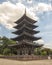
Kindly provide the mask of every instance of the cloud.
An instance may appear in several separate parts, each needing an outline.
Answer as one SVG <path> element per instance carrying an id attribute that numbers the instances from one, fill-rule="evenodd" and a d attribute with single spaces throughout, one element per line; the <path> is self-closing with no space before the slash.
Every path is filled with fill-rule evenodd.
<path id="1" fill-rule="evenodd" d="M 46 42 L 42 39 L 39 40 L 34 42 L 41 44 L 43 44 L 43 47 L 47 48 L 51 48 L 52 50 L 52 42 L 46 43 L 48 42 Z"/>
<path id="2" fill-rule="evenodd" d="M 52 10 L 52 6 L 49 4 L 50 5 L 43 3 L 37 3 L 39 4 L 35 6 L 34 4 L 34 7 L 28 8 L 24 5 L 25 4 L 18 3 L 14 4 L 8 1 L 9 2 L 4 2 L 1 4 L 0 5 L 0 22 L 1 24 L 5 25 L 6 28 L 13 29 L 11 28 L 15 25 L 14 22 L 20 18 L 20 16 L 21 18 L 24 13 L 25 9 L 25 6 L 26 8 L 26 12 L 27 16 L 28 16 L 33 19 L 36 20 L 40 19 L 36 16 L 36 12 L 40 12 L 47 11 L 51 11 Z M 33 12 L 34 10 L 35 12 Z M 21 1 L 22 0 L 20 0 L 20 1 Z M 3 24 L 3 23 L 4 23 L 5 24 Z"/>
<path id="3" fill-rule="evenodd" d="M 47 43 L 43 46 L 46 48 L 51 48 L 52 50 L 52 43 Z"/>
<path id="4" fill-rule="evenodd" d="M 14 26 L 12 25 L 16 25 L 13 23 L 20 18 L 24 13 L 25 11 L 25 6 L 26 8 L 26 15 L 35 20 L 37 20 L 38 19 L 36 15 L 32 12 L 30 12 L 30 10 L 24 5 L 20 3 L 12 4 L 12 3 L 8 1 L 9 2 L 4 2 L 1 4 L 0 5 L 0 23 L 6 26 L 6 27 L 10 29 Z M 5 24 L 3 24 L 3 23 L 4 23 Z"/>
<path id="5" fill-rule="evenodd" d="M 41 39 L 34 42 L 41 44 L 44 44 L 44 40 Z"/>
<path id="6" fill-rule="evenodd" d="M 35 20 L 36 20 L 40 19 L 36 16 L 37 12 L 47 12 L 48 10 L 48 12 L 51 11 L 52 11 L 52 6 L 50 4 L 42 3 L 38 3 L 37 5 L 33 4 L 35 5 L 29 8 L 24 5 L 25 4 L 21 4 L 22 0 L 18 1 L 21 3 L 12 4 L 14 3 L 9 2 L 11 0 L 8 0 L 8 2 L 2 2 L 4 3 L 0 4 L 0 24 L 4 25 L 6 28 L 11 29 L 12 29 L 15 24 L 14 22 L 20 18 L 20 16 L 21 18 L 24 13 L 25 9 L 25 6 L 26 8 L 26 15 Z M 51 36 L 52 34 L 52 32 L 44 32 L 39 35 L 45 36 L 45 34 L 48 39 L 50 37 L 47 37 L 47 35 Z M 37 43 L 43 44 L 42 43 L 44 44 L 44 40 L 40 39 L 42 40 L 38 40 Z M 49 47 L 50 45 L 52 48 L 51 43 L 48 43 L 47 45 L 47 42 L 45 46 Z M 47 24 L 46 29 L 50 28 L 49 29 L 51 28 L 51 25 L 48 26 Z M 17 0 L 13 0 L 13 2 L 15 1 Z M 26 2 L 31 3 L 29 1 Z M 1 26 L 0 28 L 1 30 Z M 23 1 L 24 1 L 25 0 L 23 0 Z"/>
<path id="7" fill-rule="evenodd" d="M 33 6 L 33 7 L 30 8 L 31 11 L 38 12 L 43 12 L 52 11 L 52 7 L 51 4 L 42 3 L 38 3 L 38 4 Z"/>
<path id="8" fill-rule="evenodd" d="M 14 13 L 14 11 L 16 7 L 16 6 L 8 2 L 3 2 L 5 3 L 0 4 L 0 23 L 4 25 L 7 27 L 8 25 L 9 25 L 11 24 L 7 22 L 11 19 L 9 18 L 12 17 Z M 11 26 L 8 27 L 9 29 L 10 27 Z M 4 23 L 5 24 L 3 24 L 3 23 Z"/>
<path id="9" fill-rule="evenodd" d="M 39 11 L 43 11 L 41 12 L 46 11 L 51 11 L 52 9 L 52 8 L 51 4 L 41 3 L 39 3 L 37 7 L 38 12 Z"/>
<path id="10" fill-rule="evenodd" d="M 44 40 L 41 39 L 36 42 L 43 43 L 44 43 Z"/>
<path id="11" fill-rule="evenodd" d="M 16 3 L 18 0 L 7 0 L 7 2 L 13 2 L 13 3 Z M 19 0 L 19 1 L 21 1 Z"/>
<path id="12" fill-rule="evenodd" d="M 28 1 L 26 2 L 31 4 L 33 1 L 31 0 L 26 0 Z"/>

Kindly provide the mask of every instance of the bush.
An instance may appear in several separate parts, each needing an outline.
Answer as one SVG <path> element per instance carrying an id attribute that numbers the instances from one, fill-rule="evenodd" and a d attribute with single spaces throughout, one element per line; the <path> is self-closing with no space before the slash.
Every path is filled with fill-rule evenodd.
<path id="1" fill-rule="evenodd" d="M 47 53 L 48 52 L 45 51 L 41 52 L 41 55 L 47 55 Z"/>
<path id="2" fill-rule="evenodd" d="M 11 54 L 11 50 L 7 48 L 6 47 L 3 51 L 3 54 L 6 55 L 10 55 Z"/>

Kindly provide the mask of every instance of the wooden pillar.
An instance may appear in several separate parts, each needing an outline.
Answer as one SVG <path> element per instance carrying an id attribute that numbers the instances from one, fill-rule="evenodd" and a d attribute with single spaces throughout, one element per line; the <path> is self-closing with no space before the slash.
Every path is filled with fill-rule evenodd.
<path id="1" fill-rule="evenodd" d="M 28 48 L 26 46 L 26 55 L 28 55 Z"/>
<path id="2" fill-rule="evenodd" d="M 29 47 L 28 51 L 28 55 L 31 55 L 31 48 Z"/>
<path id="3" fill-rule="evenodd" d="M 19 45 L 17 51 L 18 55 L 20 55 L 20 47 Z"/>
<path id="4" fill-rule="evenodd" d="M 23 47 L 22 49 L 22 56 L 23 54 Z"/>
<path id="5" fill-rule="evenodd" d="M 34 55 L 34 47 L 32 45 L 32 55 Z"/>
<path id="6" fill-rule="evenodd" d="M 17 50 L 18 55 L 20 55 L 20 49 Z"/>
<path id="7" fill-rule="evenodd" d="M 13 53 L 13 49 L 11 47 L 11 57 Z"/>

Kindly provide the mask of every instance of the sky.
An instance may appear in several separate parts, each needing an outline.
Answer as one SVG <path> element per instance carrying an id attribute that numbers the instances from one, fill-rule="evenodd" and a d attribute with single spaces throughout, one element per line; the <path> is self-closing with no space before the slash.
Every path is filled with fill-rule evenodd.
<path id="1" fill-rule="evenodd" d="M 40 31 L 40 33 L 36 34 L 37 37 L 41 37 L 43 38 L 37 41 L 35 41 L 41 44 L 44 44 L 44 47 L 52 48 L 52 0 L 0 0 L 0 36 L 5 36 L 9 38 L 14 37 L 16 36 L 10 32 L 14 31 L 16 30 L 12 27 L 16 25 L 14 22 L 20 18 L 21 17 L 22 17 L 25 11 L 25 7 L 26 9 L 26 15 L 31 18 L 37 21 L 36 25 L 40 26 L 39 27 L 35 29 Z"/>

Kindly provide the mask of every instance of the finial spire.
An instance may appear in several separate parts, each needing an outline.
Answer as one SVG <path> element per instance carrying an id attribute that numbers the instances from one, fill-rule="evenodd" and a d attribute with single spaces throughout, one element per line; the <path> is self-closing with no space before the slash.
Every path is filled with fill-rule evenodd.
<path id="1" fill-rule="evenodd" d="M 25 16 L 26 14 L 26 7 L 25 9 Z"/>

